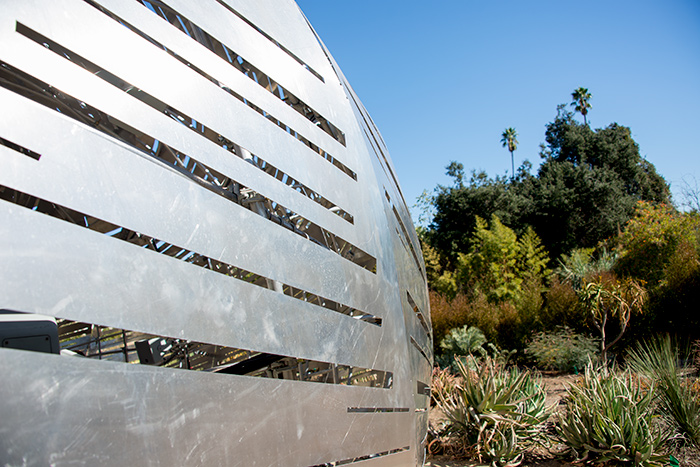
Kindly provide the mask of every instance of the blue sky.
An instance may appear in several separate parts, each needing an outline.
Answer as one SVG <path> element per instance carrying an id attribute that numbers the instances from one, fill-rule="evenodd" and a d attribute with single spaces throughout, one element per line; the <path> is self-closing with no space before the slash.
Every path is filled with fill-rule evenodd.
<path id="1" fill-rule="evenodd" d="M 527 158 L 537 167 L 546 124 L 555 118 L 557 104 L 571 102 L 571 91 L 580 86 L 587 87 L 592 95 L 588 121 L 596 129 L 614 122 L 630 127 L 642 154 L 671 185 L 675 202 L 682 201 L 683 182 L 700 183 L 700 0 L 620 1 L 497 1 L 447 0 L 431 2 L 407 1 L 345 1 L 297 0 L 299 5 L 330 51 L 373 118 L 389 148 L 407 202 L 412 205 L 423 190 L 451 183 L 444 170 L 452 159 L 463 163 L 466 171 L 485 170 L 490 176 L 510 174 L 510 153 L 500 145 L 501 134 L 506 127 L 516 127 L 520 144 L 515 154 L 516 167 Z"/>

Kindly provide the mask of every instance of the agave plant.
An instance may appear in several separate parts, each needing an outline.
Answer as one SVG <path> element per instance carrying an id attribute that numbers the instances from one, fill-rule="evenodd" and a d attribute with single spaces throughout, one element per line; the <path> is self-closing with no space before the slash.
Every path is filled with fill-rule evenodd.
<path id="1" fill-rule="evenodd" d="M 448 368 L 433 367 L 432 377 L 431 392 L 432 399 L 431 403 L 437 403 L 440 397 L 449 397 L 453 392 L 458 382 L 457 377 L 452 374 Z"/>
<path id="2" fill-rule="evenodd" d="M 700 448 L 700 398 L 696 389 L 699 380 L 691 378 L 681 378 L 680 373 L 689 369 L 680 368 L 678 351 L 668 335 L 653 339 L 648 343 L 643 343 L 631 352 L 630 364 L 633 369 L 654 381 L 658 388 L 657 392 L 661 412 L 675 430 L 677 435 Z"/>
<path id="3" fill-rule="evenodd" d="M 482 462 L 487 461 L 493 466 L 516 466 L 522 462 L 524 452 L 532 443 L 545 442 L 543 426 L 553 408 L 545 406 L 545 392 L 540 381 L 529 372 L 521 372 L 516 369 L 502 369 L 490 356 L 478 361 L 473 357 L 466 357 L 471 360 L 467 364 L 461 359 L 456 359 L 456 364 L 463 379 L 450 394 L 445 395 L 439 394 L 438 404 L 449 421 L 447 428 L 452 435 Z"/>
<path id="4" fill-rule="evenodd" d="M 647 467 L 664 465 L 669 456 L 662 455 L 661 448 L 669 436 L 653 421 L 653 411 L 654 389 L 653 385 L 645 387 L 637 378 L 629 372 L 618 373 L 604 367 L 596 370 L 590 363 L 586 368 L 581 384 L 570 386 L 565 400 L 567 409 L 560 415 L 556 428 L 558 436 L 576 457 L 578 461 L 589 460 L 597 463 L 614 462 Z"/>

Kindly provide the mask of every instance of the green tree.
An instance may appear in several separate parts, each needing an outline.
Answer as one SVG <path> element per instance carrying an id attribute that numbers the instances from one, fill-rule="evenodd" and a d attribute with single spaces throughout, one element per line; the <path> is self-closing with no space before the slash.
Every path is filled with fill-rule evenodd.
<path id="1" fill-rule="evenodd" d="M 464 172 L 464 168 L 463 164 L 455 161 L 451 161 L 451 162 L 446 168 L 446 174 L 451 177 L 455 179 L 455 186 L 459 187 L 463 187 Z"/>
<path id="2" fill-rule="evenodd" d="M 528 226 L 525 231 L 518 240 L 518 267 L 521 276 L 525 282 L 536 282 L 548 277 L 551 271 L 548 268 L 549 256 L 540 239 L 532 227 Z"/>
<path id="3" fill-rule="evenodd" d="M 575 111 L 579 112 L 583 115 L 584 119 L 584 125 L 587 125 L 586 116 L 591 105 L 589 102 L 592 97 L 587 88 L 580 87 L 573 91 L 572 96 L 573 101 L 570 105 L 575 107 Z"/>
<path id="4" fill-rule="evenodd" d="M 514 179 L 515 175 L 514 170 L 514 158 L 513 154 L 517 147 L 518 142 L 517 137 L 517 133 L 515 129 L 509 126 L 502 134 L 501 142 L 504 148 L 505 146 L 510 151 L 511 157 L 512 166 L 511 179 Z"/>
<path id="5" fill-rule="evenodd" d="M 532 209 L 522 219 L 534 227 L 551 253 L 556 256 L 566 253 L 574 248 L 594 247 L 600 242 L 615 235 L 633 215 L 636 203 L 641 200 L 663 203 L 670 201 L 670 190 L 664 179 L 656 173 L 654 166 L 640 156 L 638 146 L 632 138 L 629 128 L 616 124 L 595 131 L 573 120 L 573 114 L 565 110 L 564 106 L 559 106 L 556 120 L 546 126 L 546 143 L 541 150 L 542 162 L 537 177 L 533 177 L 528 195 L 533 202 Z"/>
<path id="6" fill-rule="evenodd" d="M 495 215 L 491 217 L 490 226 L 483 218 L 477 217 L 476 222 L 476 228 L 473 235 L 469 252 L 459 256 L 459 279 L 462 284 L 469 284 L 475 291 L 484 293 L 490 301 L 496 302 L 512 300 L 516 299 L 519 295 L 522 279 L 518 273 L 518 264 L 519 250 L 516 235 L 513 230 L 502 224 L 499 218 Z"/>
<path id="7" fill-rule="evenodd" d="M 417 210 L 417 229 L 421 229 L 423 230 L 418 232 L 420 237 L 429 235 L 428 228 L 434 218 L 435 212 L 435 204 L 434 195 L 428 192 L 428 190 L 425 190 L 417 197 L 416 201 L 412 207 L 414 210 L 414 214 Z"/>
<path id="8" fill-rule="evenodd" d="M 544 144 L 540 153 L 543 161 L 535 175 L 530 173 L 531 165 L 526 160 L 513 178 L 501 177 L 490 178 L 485 172 L 473 172 L 468 180 L 464 177 L 463 168 L 458 162 L 448 166 L 448 172 L 456 181 L 451 187 L 438 186 L 433 197 L 434 215 L 428 242 L 447 259 L 446 270 L 454 270 L 459 253 L 466 253 L 470 247 L 470 237 L 476 226 L 476 216 L 489 220 L 495 214 L 502 222 L 521 236 L 530 225 L 538 235 L 547 251 L 555 258 L 576 248 L 595 248 L 600 242 L 617 235 L 634 214 L 637 202 L 670 203 L 670 190 L 668 184 L 656 171 L 653 165 L 641 157 L 637 143 L 632 138 L 630 129 L 614 123 L 605 128 L 593 130 L 587 125 L 576 122 L 566 105 L 559 105 L 555 119 L 547 125 Z"/>
<path id="9" fill-rule="evenodd" d="M 700 315 L 697 311 L 697 305 L 700 301 L 700 216 L 696 213 L 681 213 L 666 205 L 641 202 L 637 206 L 635 217 L 629 221 L 623 232 L 617 238 L 617 247 L 620 253 L 620 258 L 615 269 L 618 274 L 645 281 L 649 290 L 649 297 L 647 309 L 643 319 L 634 323 L 632 331 L 636 337 L 664 332 L 690 339 L 700 339 Z"/>
<path id="10" fill-rule="evenodd" d="M 694 246 L 698 244 L 697 234 L 700 227 L 697 216 L 681 214 L 668 205 L 662 204 L 655 204 L 640 201 L 636 206 L 635 217 L 630 220 L 618 238 L 618 244 L 621 251 L 621 258 L 617 268 L 619 273 L 641 279 L 653 285 L 658 285 L 670 276 L 682 272 L 684 265 L 676 264 L 676 268 L 669 269 L 677 252 L 684 245 Z M 693 261 L 686 261 L 685 267 L 693 266 Z"/>
<path id="11" fill-rule="evenodd" d="M 534 231 L 530 228 L 519 238 L 513 230 L 503 224 L 497 216 L 493 215 L 489 224 L 483 219 L 477 216 L 475 229 L 471 239 L 468 253 L 459 255 L 457 270 L 458 283 L 475 293 L 483 293 L 491 302 L 516 301 L 521 297 L 524 285 L 539 286 L 548 273 L 547 264 L 549 259 L 548 255 Z"/>
<path id="12" fill-rule="evenodd" d="M 425 240 L 424 233 L 425 230 L 419 228 L 419 239 L 421 246 L 424 263 L 426 267 L 426 273 L 429 289 L 433 290 L 450 299 L 454 298 L 458 291 L 458 286 L 454 272 L 444 267 L 447 262 L 443 256 Z"/>
<path id="13" fill-rule="evenodd" d="M 529 173 L 530 164 L 526 162 L 521 167 L 514 181 L 501 177 L 491 178 L 484 172 L 473 172 L 468 182 L 462 186 L 445 187 L 439 186 L 434 197 L 434 213 L 433 222 L 430 227 L 430 243 L 449 259 L 451 263 L 456 264 L 458 254 L 467 252 L 470 246 L 470 238 L 476 226 L 476 216 L 489 220 L 494 213 L 507 225 L 524 226 L 520 220 L 523 214 L 529 212 L 532 200 L 523 194 L 527 190 L 518 188 L 519 185 L 528 184 L 531 177 Z"/>

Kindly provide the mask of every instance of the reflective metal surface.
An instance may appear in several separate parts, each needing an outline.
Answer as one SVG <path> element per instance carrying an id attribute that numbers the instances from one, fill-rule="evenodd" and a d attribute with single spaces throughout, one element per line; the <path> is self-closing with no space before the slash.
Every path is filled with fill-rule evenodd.
<path id="1" fill-rule="evenodd" d="M 7 325 L 0 350 L 0 461 L 5 465 L 226 465 L 329 466 L 351 464 L 386 466 L 423 465 L 432 356 L 427 288 L 420 249 L 386 146 L 362 104 L 294 2 L 275 0 L 142 1 L 138 0 L 22 0 L 0 4 L 0 260 L 0 317 L 7 309 L 30 314 L 58 332 L 61 354 L 42 352 L 42 336 L 15 335 L 32 326 Z"/>

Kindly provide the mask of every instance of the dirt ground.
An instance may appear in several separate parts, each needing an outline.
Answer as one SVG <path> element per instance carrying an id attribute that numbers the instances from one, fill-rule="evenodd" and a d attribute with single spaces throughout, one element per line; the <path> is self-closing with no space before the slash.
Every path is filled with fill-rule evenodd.
<path id="1" fill-rule="evenodd" d="M 556 453 L 558 446 L 554 445 L 550 450 L 542 448 L 528 454 L 521 465 L 525 467 L 581 467 L 581 464 L 575 464 L 566 461 Z M 558 404 L 566 392 L 566 388 L 579 377 L 575 375 L 562 375 L 560 376 L 546 376 L 542 378 L 547 392 L 546 405 Z M 434 456 L 429 455 L 425 467 L 475 467 L 480 464 L 444 455 Z M 700 453 L 694 450 L 684 450 L 676 455 L 681 461 L 680 465 L 684 467 L 700 467 Z M 437 427 L 445 417 L 438 408 L 432 407 L 429 419 L 433 427 Z"/>

